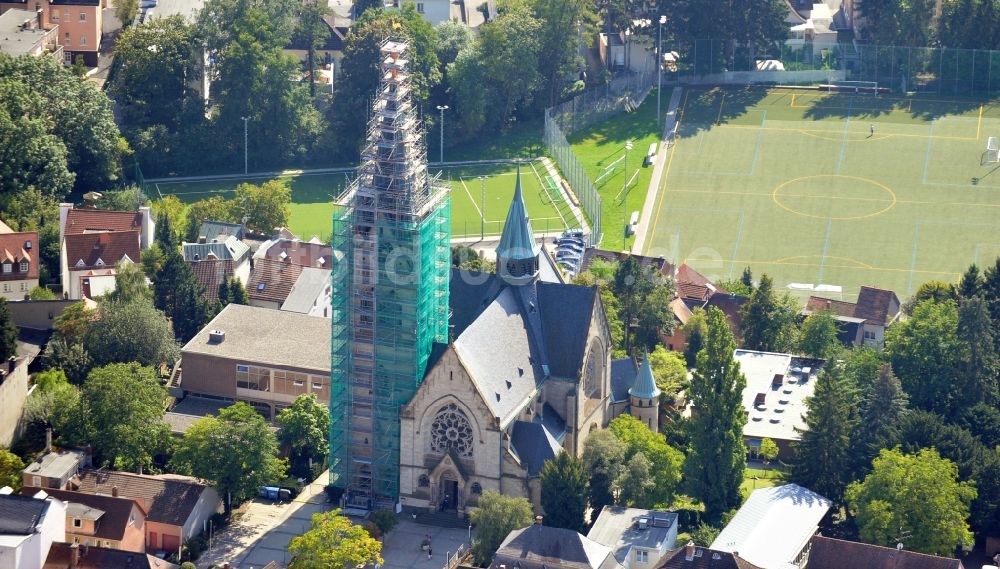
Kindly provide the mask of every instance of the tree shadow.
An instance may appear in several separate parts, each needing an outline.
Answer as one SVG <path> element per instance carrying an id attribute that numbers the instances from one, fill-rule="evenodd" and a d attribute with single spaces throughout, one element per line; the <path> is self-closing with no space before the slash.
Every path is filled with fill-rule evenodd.
<path id="1" fill-rule="evenodd" d="M 711 129 L 715 126 L 727 124 L 745 115 L 762 102 L 769 95 L 769 88 L 764 86 L 746 86 L 742 87 L 714 87 L 706 89 L 688 89 L 685 94 L 678 134 L 682 137 L 689 138 Z"/>

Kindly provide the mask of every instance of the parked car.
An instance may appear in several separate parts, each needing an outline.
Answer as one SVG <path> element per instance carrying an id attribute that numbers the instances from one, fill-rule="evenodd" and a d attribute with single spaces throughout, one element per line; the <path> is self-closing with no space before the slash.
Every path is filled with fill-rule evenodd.
<path id="1" fill-rule="evenodd" d="M 565 243 L 576 244 L 581 246 L 585 246 L 585 243 L 583 239 L 579 237 L 572 237 L 565 236 L 554 239 L 557 245 L 567 244 Z"/>
<path id="2" fill-rule="evenodd" d="M 583 254 L 585 247 L 579 244 L 568 242 L 562 242 L 557 247 L 557 251 L 572 251 L 581 254 Z"/>
<path id="3" fill-rule="evenodd" d="M 574 237 L 582 239 L 584 238 L 584 232 L 580 229 L 569 229 L 563 232 L 563 237 Z"/>

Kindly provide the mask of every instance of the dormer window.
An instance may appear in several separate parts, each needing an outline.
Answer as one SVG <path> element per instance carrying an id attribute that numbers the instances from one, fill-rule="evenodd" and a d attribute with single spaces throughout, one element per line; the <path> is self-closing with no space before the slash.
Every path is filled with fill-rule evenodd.
<path id="1" fill-rule="evenodd" d="M 19 271 L 22 272 L 27 272 L 29 267 L 29 265 L 28 261 L 22 260 L 19 264 Z"/>
<path id="2" fill-rule="evenodd" d="M 99 257 L 95 263 L 96 266 L 101 267 L 105 266 L 104 260 L 100 258 Z"/>
<path id="3" fill-rule="evenodd" d="M 30 250 L 33 248 L 33 244 L 32 240 L 27 240 L 25 243 L 25 248 L 26 250 Z"/>
<path id="4" fill-rule="evenodd" d="M 82 528 L 83 526 L 83 520 L 79 518 L 74 518 L 73 521 L 73 527 L 76 528 Z"/>
<path id="5" fill-rule="evenodd" d="M 79 259 L 75 266 L 79 268 L 84 267 L 86 266 L 84 261 L 82 260 L 84 259 Z"/>
<path id="6" fill-rule="evenodd" d="M 4 262 L 3 265 L 3 272 L 4 274 L 8 274 L 12 272 L 12 263 L 8 262 Z"/>

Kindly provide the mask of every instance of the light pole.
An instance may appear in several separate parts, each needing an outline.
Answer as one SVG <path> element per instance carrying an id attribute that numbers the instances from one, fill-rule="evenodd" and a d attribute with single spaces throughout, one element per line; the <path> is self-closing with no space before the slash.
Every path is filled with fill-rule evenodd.
<path id="1" fill-rule="evenodd" d="M 443 164 L 444 138 L 444 114 L 445 110 L 449 109 L 449 105 L 439 105 L 436 107 L 440 112 L 440 147 L 439 162 Z"/>
<path id="2" fill-rule="evenodd" d="M 485 178 L 480 175 L 479 179 L 481 183 L 481 241 L 485 240 L 484 239 L 485 217 L 486 210 L 485 193 Z"/>
<path id="3" fill-rule="evenodd" d="M 627 203 L 628 187 L 628 180 L 627 159 L 628 153 L 633 147 L 633 141 L 630 139 L 625 142 L 625 154 L 623 158 L 624 179 L 623 192 L 624 196 L 623 200 L 624 210 L 624 219 L 625 223 L 624 228 L 624 234 L 626 241 L 629 234 L 629 215 Z"/>
<path id="4" fill-rule="evenodd" d="M 244 121 L 244 174 L 246 175 L 248 172 L 248 128 L 247 128 L 249 117 L 244 116 L 240 118 Z"/>
<path id="5" fill-rule="evenodd" d="M 666 21 L 666 15 L 661 15 L 659 19 L 657 48 L 655 51 L 656 55 L 657 73 L 657 124 L 661 129 L 661 100 L 662 78 L 662 67 L 663 63 L 662 52 L 662 26 Z"/>

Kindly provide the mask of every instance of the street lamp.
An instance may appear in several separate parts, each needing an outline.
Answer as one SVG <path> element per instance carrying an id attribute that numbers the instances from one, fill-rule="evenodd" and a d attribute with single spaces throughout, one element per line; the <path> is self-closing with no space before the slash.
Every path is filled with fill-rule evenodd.
<path id="1" fill-rule="evenodd" d="M 628 153 L 633 147 L 633 143 L 631 139 L 628 139 L 625 143 L 625 154 L 623 158 L 624 179 L 623 192 L 624 196 L 623 200 L 624 210 L 624 219 L 625 223 L 624 228 L 624 234 L 626 240 L 629 235 L 629 221 L 628 217 L 629 215 L 627 203 L 628 187 L 628 180 L 627 159 Z"/>
<path id="2" fill-rule="evenodd" d="M 655 50 L 657 67 L 657 122 L 658 128 L 661 128 L 661 109 L 662 69 L 663 64 L 662 51 L 662 26 L 666 21 L 666 15 L 661 15 L 659 19 L 657 49 Z"/>
<path id="3" fill-rule="evenodd" d="M 444 136 L 444 114 L 445 110 L 449 109 L 449 105 L 439 105 L 436 107 L 440 112 L 440 147 L 439 162 L 443 164 Z"/>
<path id="4" fill-rule="evenodd" d="M 247 128 L 249 117 L 244 116 L 240 118 L 244 121 L 244 174 L 246 175 L 248 172 L 248 132 Z"/>

